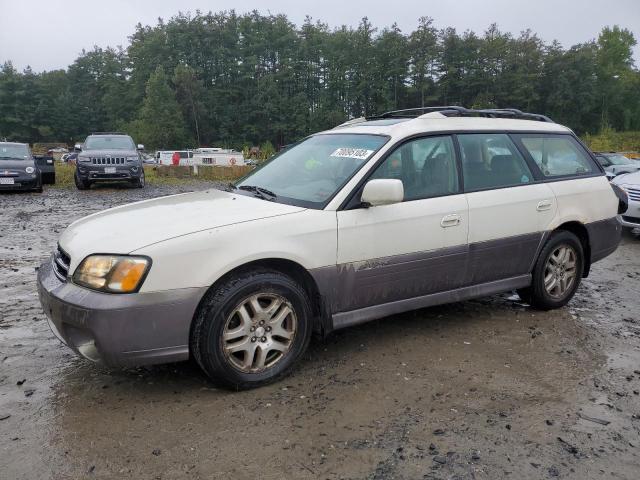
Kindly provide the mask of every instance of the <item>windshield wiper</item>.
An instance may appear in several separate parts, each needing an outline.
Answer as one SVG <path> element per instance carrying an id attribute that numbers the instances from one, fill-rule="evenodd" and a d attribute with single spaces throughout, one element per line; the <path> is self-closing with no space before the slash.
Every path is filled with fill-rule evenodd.
<path id="1" fill-rule="evenodd" d="M 276 199 L 277 195 L 271 191 L 262 187 L 250 185 L 243 185 L 237 188 L 244 190 L 254 192 L 258 196 L 263 199 L 272 201 Z"/>

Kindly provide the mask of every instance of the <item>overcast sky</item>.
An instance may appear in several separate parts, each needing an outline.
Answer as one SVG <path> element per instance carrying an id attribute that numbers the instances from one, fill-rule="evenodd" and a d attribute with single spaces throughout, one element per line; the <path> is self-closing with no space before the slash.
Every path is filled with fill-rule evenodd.
<path id="1" fill-rule="evenodd" d="M 334 27 L 345 24 L 356 26 L 364 15 L 377 27 L 382 28 L 396 22 L 405 33 L 415 29 L 419 16 L 431 16 L 438 28 L 451 26 L 461 31 L 469 29 L 482 33 L 493 21 L 503 30 L 516 34 L 529 27 L 546 42 L 557 39 L 566 47 L 595 38 L 604 26 L 617 24 L 631 30 L 640 41 L 640 0 L 394 0 L 390 1 L 330 0 L 307 2 L 300 0 L 271 0 L 267 2 L 254 0 L 99 0 L 0 0 L 0 63 L 10 59 L 20 70 L 29 65 L 36 71 L 65 68 L 74 61 L 83 48 L 90 49 L 94 46 L 126 46 L 136 24 L 155 24 L 158 17 L 168 18 L 180 11 L 216 11 L 234 9 L 240 14 L 256 9 L 263 13 L 284 13 L 299 26 L 307 14 Z M 635 47 L 636 66 L 640 64 L 640 47 Z"/>

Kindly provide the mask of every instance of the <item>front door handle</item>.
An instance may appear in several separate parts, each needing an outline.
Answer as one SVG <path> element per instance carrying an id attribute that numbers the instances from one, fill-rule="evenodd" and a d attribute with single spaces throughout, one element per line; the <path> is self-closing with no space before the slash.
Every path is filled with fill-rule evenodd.
<path id="1" fill-rule="evenodd" d="M 451 214 L 444 216 L 441 221 L 441 227 L 445 228 L 459 225 L 461 221 L 461 219 L 460 215 L 456 214 Z"/>
<path id="2" fill-rule="evenodd" d="M 542 200 L 544 201 L 540 201 L 537 206 L 537 211 L 541 212 L 544 211 L 551 209 L 552 205 L 552 201 L 550 200 Z"/>

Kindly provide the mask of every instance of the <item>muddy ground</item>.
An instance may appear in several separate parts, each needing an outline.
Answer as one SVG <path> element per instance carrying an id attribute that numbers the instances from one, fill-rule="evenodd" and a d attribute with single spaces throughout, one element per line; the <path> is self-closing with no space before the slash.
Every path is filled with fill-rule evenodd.
<path id="1" fill-rule="evenodd" d="M 399 315 L 339 332 L 322 341 L 315 340 L 301 365 L 285 381 L 253 391 L 236 393 L 215 389 L 192 363 L 111 372 L 75 357 L 52 336 L 37 300 L 34 268 L 48 258 L 62 229 L 73 220 L 98 210 L 146 197 L 206 188 L 204 183 L 188 183 L 178 186 L 149 186 L 143 190 L 102 188 L 84 192 L 49 187 L 44 194 L 4 194 L 0 196 L 0 479 L 132 478 L 137 479 L 278 479 L 282 478 L 373 479 L 437 479 L 640 478 L 640 239 L 626 232 L 618 252 L 596 265 L 569 307 L 553 312 L 535 312 L 509 294 Z"/>

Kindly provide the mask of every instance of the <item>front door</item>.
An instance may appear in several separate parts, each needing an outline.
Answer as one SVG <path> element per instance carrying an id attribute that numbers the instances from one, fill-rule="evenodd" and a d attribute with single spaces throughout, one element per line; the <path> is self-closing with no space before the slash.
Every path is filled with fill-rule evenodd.
<path id="1" fill-rule="evenodd" d="M 344 312 L 366 307 L 415 297 L 459 287 L 464 280 L 467 257 L 468 211 L 466 196 L 461 191 L 453 141 L 449 135 L 414 139 L 395 149 L 375 170 L 369 179 L 401 179 L 404 187 L 404 201 L 396 204 L 338 211 L 338 276 L 337 295 L 332 310 L 336 312 Z"/>

